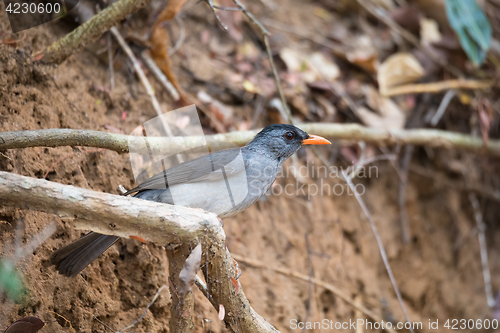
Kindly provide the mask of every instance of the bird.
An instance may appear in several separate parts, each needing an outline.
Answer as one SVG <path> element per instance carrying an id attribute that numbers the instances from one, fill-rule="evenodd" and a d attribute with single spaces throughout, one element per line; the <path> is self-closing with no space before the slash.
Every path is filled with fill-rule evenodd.
<path id="1" fill-rule="evenodd" d="M 283 124 L 276 124 L 264 127 L 246 146 L 218 151 L 176 165 L 151 177 L 123 195 L 135 194 L 135 198 L 187 207 L 198 208 L 214 213 L 221 219 L 233 216 L 251 206 L 271 187 L 282 167 L 283 163 L 304 145 L 315 145 L 332 144 L 326 139 L 316 135 L 311 135 L 293 125 Z M 95 259 L 117 241 L 119 237 L 97 233 L 91 231 L 78 240 L 53 252 L 49 261 L 63 275 L 73 277 L 78 274 Z"/>

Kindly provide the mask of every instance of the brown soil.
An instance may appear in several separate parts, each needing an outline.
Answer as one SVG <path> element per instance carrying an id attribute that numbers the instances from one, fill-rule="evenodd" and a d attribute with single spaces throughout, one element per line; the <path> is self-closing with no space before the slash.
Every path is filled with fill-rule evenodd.
<path id="1" fill-rule="evenodd" d="M 233 253 L 267 262 L 269 270 L 256 269 L 240 263 L 242 269 L 241 284 L 253 307 L 279 330 L 290 331 L 290 320 L 319 321 L 326 319 L 343 322 L 363 317 L 330 292 L 297 279 L 274 272 L 272 267 L 285 267 L 307 274 L 312 271 L 315 277 L 333 284 L 375 311 L 386 320 L 403 321 L 403 316 L 391 285 L 368 221 L 354 198 L 346 194 L 339 196 L 301 196 L 271 195 L 237 216 L 225 221 L 229 249 Z M 366 185 L 364 199 L 373 215 L 387 252 L 411 319 L 425 323 L 422 332 L 429 332 L 428 321 L 439 319 L 441 331 L 446 319 L 483 319 L 487 310 L 477 236 L 466 237 L 475 224 L 466 194 L 437 185 L 430 178 L 411 172 L 407 192 L 407 208 L 412 238 L 409 244 L 402 244 L 397 199 L 398 177 L 388 162 L 379 162 L 378 177 L 360 182 Z M 119 330 L 137 320 L 160 286 L 167 283 L 167 256 L 163 247 L 131 240 L 121 240 L 87 268 L 82 275 L 72 279 L 61 276 L 47 262 L 52 251 L 75 240 L 83 234 L 52 214 L 0 207 L 0 254 L 10 256 L 16 228 L 24 228 L 23 245 L 54 220 L 58 223 L 58 231 L 18 265 L 28 291 L 17 304 L 4 298 L 0 304 L 0 331 L 22 316 L 34 315 L 47 322 L 41 332 L 105 332 Z M 130 75 L 124 57 L 120 68 L 115 69 L 116 88 L 108 95 L 100 88 L 109 86 L 107 67 L 89 50 L 76 54 L 51 71 L 32 64 L 28 58 L 30 52 L 39 51 L 71 29 L 66 23 L 54 22 L 27 31 L 17 50 L 7 46 L 0 46 L 0 127 L 2 131 L 55 128 L 87 129 L 109 131 L 118 128 L 126 133 L 156 115 L 140 83 Z M 48 180 L 111 193 L 118 193 L 118 185 L 135 186 L 127 155 L 87 148 L 75 154 L 71 147 L 7 150 L 0 157 L 0 170 L 42 179 L 48 170 Z M 184 87 L 194 94 L 201 88 L 212 90 L 214 95 L 229 104 L 236 98 L 229 92 L 217 92 L 216 86 L 223 78 L 213 66 L 207 46 L 199 47 L 199 33 L 207 29 L 225 42 L 232 43 L 227 35 L 220 31 L 207 6 L 193 2 L 186 8 L 184 21 L 188 38 L 179 53 L 173 57 L 175 68 Z M 133 332 L 168 332 L 170 297 L 166 289 Z M 225 331 L 215 311 L 199 291 L 195 291 L 196 298 L 195 319 L 197 331 Z M 493 290 L 500 288 L 500 232 L 491 225 L 487 238 Z M 297 1 L 282 13 L 296 19 L 297 25 L 305 24 L 314 4 Z M 176 107 L 162 87 L 149 76 L 165 111 Z M 252 119 L 253 113 L 249 105 L 234 103 L 234 119 Z M 6 31 L 8 22 L 2 8 L 0 20 L 0 30 Z M 313 155 L 303 151 L 299 154 L 302 162 Z M 442 160 L 456 156 L 451 152 L 442 152 Z M 263 14 L 263 7 L 250 6 L 259 15 Z M 295 183 L 294 178 L 280 179 L 280 183 Z M 492 222 L 495 215 L 485 213 L 486 222 Z M 128 113 L 125 122 L 120 121 L 122 110 Z M 228 66 L 223 62 L 217 62 L 218 67 Z"/>

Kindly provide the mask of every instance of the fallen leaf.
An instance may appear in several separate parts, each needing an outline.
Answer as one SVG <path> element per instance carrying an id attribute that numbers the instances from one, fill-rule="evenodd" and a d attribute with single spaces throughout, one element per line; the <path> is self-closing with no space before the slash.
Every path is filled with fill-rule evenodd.
<path id="1" fill-rule="evenodd" d="M 329 81 L 333 81 L 337 79 L 340 75 L 340 70 L 338 66 L 331 60 L 327 59 L 322 53 L 316 52 L 309 57 L 309 62 L 314 68 L 316 70 L 320 73 L 321 77 L 320 79 L 325 79 Z M 316 80 L 319 78 L 315 78 L 315 82 Z M 310 82 L 312 81 L 307 81 Z"/>
<path id="2" fill-rule="evenodd" d="M 202 90 L 198 92 L 197 97 L 202 103 L 208 104 L 210 109 L 215 117 L 225 125 L 229 125 L 233 119 L 233 109 L 227 105 L 217 100 L 204 91 Z"/>
<path id="3" fill-rule="evenodd" d="M 387 58 L 379 67 L 377 77 L 380 93 L 383 95 L 392 87 L 413 82 L 423 77 L 425 73 L 423 68 L 415 57 L 410 53 L 397 53 Z"/>
<path id="4" fill-rule="evenodd" d="M 258 91 L 254 84 L 248 80 L 245 80 L 243 83 L 243 88 L 247 91 L 253 93 L 257 93 Z"/>
<path id="5" fill-rule="evenodd" d="M 368 36 L 363 35 L 361 36 L 354 37 L 348 42 L 350 50 L 346 52 L 346 57 L 348 61 L 372 73 L 376 72 L 379 65 L 378 56 L 377 50 L 373 43 L 372 39 Z"/>
<path id="6" fill-rule="evenodd" d="M 489 133 L 491 125 L 491 123 L 493 120 L 493 111 L 491 107 L 490 103 L 487 99 L 483 99 L 479 104 L 479 117 L 481 126 L 481 130 L 483 141 L 483 146 L 487 146 L 489 139 Z"/>
<path id="7" fill-rule="evenodd" d="M 34 62 L 39 61 L 41 58 L 42 60 L 43 54 L 44 53 L 40 53 L 36 55 L 33 59 Z"/>
<path id="8" fill-rule="evenodd" d="M 478 66 L 482 64 L 490 47 L 492 36 L 492 31 L 491 26 L 487 18 L 475 0 L 445 0 L 447 17 L 451 26 L 458 36 L 463 49 L 474 65 Z"/>
<path id="9" fill-rule="evenodd" d="M 376 112 L 371 111 L 364 107 L 359 107 L 356 111 L 356 115 L 365 125 L 369 127 L 383 129 L 387 130 L 403 128 L 406 120 L 406 116 L 392 99 L 383 97 L 379 95 L 375 88 L 369 86 L 365 86 L 364 89 L 368 106 Z"/>
<path id="10" fill-rule="evenodd" d="M 44 322 L 40 319 L 36 317 L 32 316 L 28 316 L 20 319 L 11 324 L 5 331 L 4 333 L 35 333 L 39 331 L 44 326 Z"/>
<path id="11" fill-rule="evenodd" d="M 442 38 L 442 36 L 439 30 L 439 28 L 438 24 L 435 20 L 426 18 L 421 18 L 420 23 L 420 31 L 421 43 L 425 45 L 439 42 Z"/>
<path id="12" fill-rule="evenodd" d="M 279 53 L 280 57 L 283 61 L 287 67 L 289 71 L 294 72 L 300 72 L 300 71 L 302 67 L 302 63 L 304 56 L 294 50 L 285 47 L 281 49 Z"/>
<path id="13" fill-rule="evenodd" d="M 280 56 L 287 66 L 289 72 L 294 73 L 292 72 L 300 73 L 303 80 L 308 83 L 321 80 L 334 81 L 340 76 L 340 70 L 335 63 L 320 52 L 315 52 L 309 56 L 288 48 L 283 48 L 280 52 Z"/>
<path id="14" fill-rule="evenodd" d="M 313 10 L 313 14 L 318 17 L 326 21 L 330 21 L 334 18 L 332 14 L 328 11 L 320 7 L 314 7 Z"/>

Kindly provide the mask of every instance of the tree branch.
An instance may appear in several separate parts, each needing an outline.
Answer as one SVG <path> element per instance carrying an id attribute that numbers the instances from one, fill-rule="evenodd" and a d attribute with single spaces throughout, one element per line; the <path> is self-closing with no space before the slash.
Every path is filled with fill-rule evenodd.
<path id="1" fill-rule="evenodd" d="M 233 261 L 225 245 L 225 233 L 216 215 L 202 210 L 164 204 L 128 197 L 114 195 L 28 177 L 0 171 L 0 194 L 2 206 L 8 206 L 24 209 L 31 209 L 56 214 L 61 217 L 74 218 L 73 224 L 80 229 L 89 229 L 96 232 L 124 237 L 138 235 L 147 240 L 160 245 L 195 245 L 201 242 L 205 259 L 208 266 L 207 289 L 217 305 L 222 304 L 226 310 L 225 323 L 235 331 L 242 332 L 279 332 L 268 323 L 251 307 L 238 282 L 238 293 L 230 278 L 236 278 Z"/>
<path id="2" fill-rule="evenodd" d="M 35 130 L 6 132 L 0 133 L 0 151 L 15 148 L 40 147 L 75 146 L 82 146 L 104 148 L 121 153 L 129 152 L 129 142 L 138 151 L 146 151 L 146 139 L 153 153 L 176 153 L 208 144 L 213 148 L 219 144 L 226 142 L 231 142 L 241 146 L 246 144 L 257 134 L 258 130 L 235 132 L 203 136 L 165 138 L 155 137 L 145 138 L 87 130 L 59 129 L 48 129 L 44 130 Z M 385 130 L 365 127 L 357 124 L 308 123 L 297 126 L 309 133 L 323 136 L 335 140 L 363 141 L 382 146 L 391 146 L 395 144 L 425 146 L 440 148 L 463 150 L 500 157 L 500 140 L 489 140 L 485 147 L 481 138 L 459 133 L 433 129 L 403 129 Z"/>
<path id="3" fill-rule="evenodd" d="M 42 61 L 47 63 L 58 64 L 62 63 L 66 58 L 82 49 L 87 45 L 97 40 L 105 32 L 129 15 L 148 5 L 153 0 L 119 0 L 95 15 L 90 19 L 78 27 L 70 33 L 66 35 L 49 46 L 43 53 Z"/>

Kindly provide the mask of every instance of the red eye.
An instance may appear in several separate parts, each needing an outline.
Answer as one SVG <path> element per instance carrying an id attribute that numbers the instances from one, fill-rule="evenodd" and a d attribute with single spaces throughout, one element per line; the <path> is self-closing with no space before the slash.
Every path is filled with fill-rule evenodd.
<path id="1" fill-rule="evenodd" d="M 296 135 L 292 132 L 288 132 L 286 133 L 286 137 L 288 140 L 292 140 L 295 136 Z"/>

